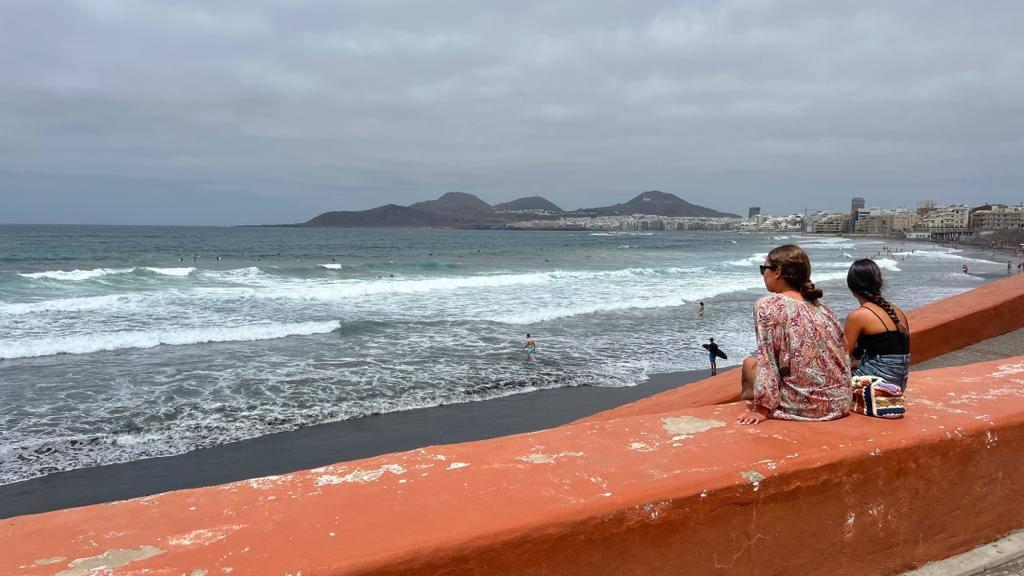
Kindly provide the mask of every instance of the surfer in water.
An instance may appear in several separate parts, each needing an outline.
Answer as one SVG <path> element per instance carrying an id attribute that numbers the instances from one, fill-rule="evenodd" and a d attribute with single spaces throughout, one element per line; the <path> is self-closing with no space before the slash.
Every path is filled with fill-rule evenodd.
<path id="1" fill-rule="evenodd" d="M 532 361 L 535 360 L 534 356 L 536 352 L 536 345 L 535 341 L 529 333 L 526 335 L 526 339 L 523 348 L 526 352 L 528 361 Z"/>
<path id="2" fill-rule="evenodd" d="M 717 365 L 716 360 L 722 353 L 720 349 L 713 339 L 715 338 L 709 338 L 709 344 L 702 345 L 709 353 L 709 359 L 711 366 L 711 376 L 717 375 Z"/>
<path id="3" fill-rule="evenodd" d="M 698 313 L 698 317 L 703 317 L 704 315 L 705 309 L 705 305 L 703 301 L 702 300 L 699 304 Z"/>

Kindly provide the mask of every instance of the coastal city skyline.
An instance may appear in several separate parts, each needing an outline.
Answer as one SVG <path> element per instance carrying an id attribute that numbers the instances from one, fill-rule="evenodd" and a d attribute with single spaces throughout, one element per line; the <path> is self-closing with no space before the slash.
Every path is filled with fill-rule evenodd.
<path id="1" fill-rule="evenodd" d="M 1024 182 L 1022 48 L 1016 25 L 1024 15 L 1021 3 L 999 3 L 982 9 L 958 3 L 687 2 L 487 5 L 446 3 L 397 7 L 391 3 L 174 3 L 67 0 L 54 3 L 9 3 L 0 9 L 0 53 L 5 62 L 0 99 L 0 223 L 197 224 L 227 225 L 299 221 L 326 210 L 364 210 L 385 202 L 407 205 L 450 191 L 467 191 L 493 203 L 538 194 L 567 209 L 615 203 L 642 190 L 663 190 L 717 210 L 734 213 L 761 204 L 780 214 L 840 205 L 853 196 L 884 198 L 893 207 L 927 197 L 941 204 L 1018 203 Z"/>

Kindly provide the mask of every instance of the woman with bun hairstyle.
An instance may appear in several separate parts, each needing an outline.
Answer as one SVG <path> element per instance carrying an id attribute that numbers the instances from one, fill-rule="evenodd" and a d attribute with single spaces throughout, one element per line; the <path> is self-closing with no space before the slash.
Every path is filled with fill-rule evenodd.
<path id="1" fill-rule="evenodd" d="M 853 375 L 876 375 L 905 391 L 909 372 L 910 336 L 907 318 L 903 311 L 882 296 L 883 281 L 881 271 L 872 259 L 860 259 L 851 264 L 847 277 L 847 285 L 861 306 L 850 312 L 846 319 L 845 332 L 849 354 L 856 364 Z"/>
<path id="2" fill-rule="evenodd" d="M 736 420 L 742 424 L 756 424 L 768 419 L 819 421 L 839 419 L 849 414 L 852 391 L 849 355 L 842 328 L 834 313 L 821 301 L 822 291 L 811 282 L 811 265 L 807 253 L 797 245 L 783 245 L 772 250 L 760 268 L 765 286 L 771 294 L 758 300 L 754 309 L 754 319 L 758 345 L 756 355 L 745 360 L 742 369 L 742 399 L 751 400 L 750 411 Z"/>

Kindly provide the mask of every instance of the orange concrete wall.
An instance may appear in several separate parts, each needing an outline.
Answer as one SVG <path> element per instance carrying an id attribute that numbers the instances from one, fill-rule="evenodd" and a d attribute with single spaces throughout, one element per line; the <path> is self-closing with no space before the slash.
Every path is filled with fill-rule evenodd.
<path id="1" fill-rule="evenodd" d="M 954 554 L 1024 526 L 1024 356 L 1001 361 L 913 374 L 907 419 L 888 421 L 856 416 L 830 423 L 769 422 L 747 428 L 733 423 L 745 408 L 740 404 L 703 407 L 601 422 L 585 422 L 529 434 L 388 455 L 286 475 L 5 520 L 0 532 L 0 574 L 89 575 L 87 568 L 108 565 L 111 574 L 199 575 L 232 574 L 587 574 L 895 574 L 930 560 Z"/>
<path id="2" fill-rule="evenodd" d="M 908 318 L 912 334 L 912 363 L 918 363 L 1020 328 L 1024 327 L 1024 275 L 1018 274 L 982 286 L 970 291 L 909 311 Z M 739 369 L 735 368 L 700 381 L 591 416 L 582 420 L 605 420 L 641 414 L 652 414 L 669 410 L 734 402 L 739 399 Z"/>
<path id="3" fill-rule="evenodd" d="M 103 566 L 106 574 L 204 575 L 227 574 L 550 574 L 896 574 L 927 561 L 958 553 L 1024 526 L 1024 355 L 1000 361 L 912 374 L 908 395 L 908 417 L 889 422 L 857 415 L 831 423 L 768 422 L 746 428 L 733 422 L 745 409 L 742 404 L 661 406 L 664 410 L 608 419 L 593 419 L 534 433 L 387 455 L 285 475 L 4 520 L 0 532 L 0 574 L 49 574 L 84 576 Z M 997 296 L 1015 306 L 1024 284 L 1005 280 L 982 294 L 985 306 L 968 296 L 953 301 L 966 320 L 949 319 L 948 332 L 976 330 Z"/>

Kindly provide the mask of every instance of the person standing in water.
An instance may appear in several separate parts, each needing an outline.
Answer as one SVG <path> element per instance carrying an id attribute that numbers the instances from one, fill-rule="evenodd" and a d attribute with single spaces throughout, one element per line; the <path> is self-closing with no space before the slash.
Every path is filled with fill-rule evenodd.
<path id="1" fill-rule="evenodd" d="M 703 301 L 702 300 L 699 304 L 698 313 L 698 317 L 703 317 L 704 315 L 705 309 L 705 305 Z"/>
<path id="2" fill-rule="evenodd" d="M 529 332 L 526 336 L 526 339 L 523 348 L 526 352 L 528 361 L 531 361 L 535 360 L 534 356 L 536 352 L 536 343 Z"/>

